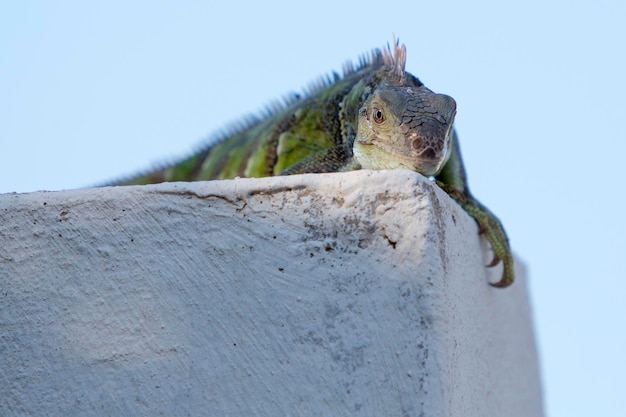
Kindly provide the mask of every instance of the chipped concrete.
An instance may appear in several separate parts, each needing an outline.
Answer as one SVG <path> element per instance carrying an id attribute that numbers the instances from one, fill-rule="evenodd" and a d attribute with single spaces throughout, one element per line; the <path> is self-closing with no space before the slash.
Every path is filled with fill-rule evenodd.
<path id="1" fill-rule="evenodd" d="M 438 188 L 418 174 L 405 171 L 363 171 L 331 174 L 0 195 L 0 362 L 0 415 L 220 415 L 239 416 L 322 415 L 345 416 L 542 416 L 542 405 L 535 346 L 523 270 L 518 268 L 518 282 L 503 291 L 486 284 L 499 278 L 500 271 L 483 267 L 490 255 L 472 220 Z"/>

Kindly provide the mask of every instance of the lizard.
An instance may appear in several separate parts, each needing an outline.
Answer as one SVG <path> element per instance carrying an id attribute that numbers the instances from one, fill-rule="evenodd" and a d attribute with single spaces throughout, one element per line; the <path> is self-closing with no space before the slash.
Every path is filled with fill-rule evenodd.
<path id="1" fill-rule="evenodd" d="M 335 72 L 320 81 L 303 94 L 292 94 L 281 102 L 274 102 L 263 117 L 252 116 L 237 125 L 219 134 L 190 156 L 178 162 L 108 185 L 131 185 L 178 181 L 191 181 L 346 171 L 360 169 L 409 169 L 431 178 L 477 222 L 479 231 L 491 245 L 494 259 L 486 266 L 494 266 L 502 262 L 504 267 L 500 281 L 489 284 L 495 287 L 507 287 L 514 282 L 514 263 L 507 235 L 499 219 L 470 193 L 454 123 L 456 103 L 452 97 L 432 92 L 416 77 L 405 70 L 407 48 L 394 39 L 393 46 L 373 50 L 369 56 L 363 55 L 358 64 L 346 63 L 342 76 Z"/>

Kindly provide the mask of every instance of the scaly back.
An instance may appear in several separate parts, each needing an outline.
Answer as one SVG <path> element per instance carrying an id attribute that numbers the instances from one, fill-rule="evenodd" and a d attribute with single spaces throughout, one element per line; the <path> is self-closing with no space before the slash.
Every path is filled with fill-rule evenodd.
<path id="1" fill-rule="evenodd" d="M 248 117 L 218 133 L 212 137 L 192 155 L 180 161 L 116 183 L 114 185 L 144 184 L 171 181 L 190 181 L 233 178 L 238 177 L 259 177 L 307 172 L 332 172 L 357 168 L 353 160 L 352 145 L 356 134 L 358 110 L 378 84 L 390 81 L 396 83 L 418 87 L 423 85 L 417 78 L 405 72 L 406 48 L 395 43 L 393 48 L 374 49 L 369 56 L 363 56 L 357 65 L 345 63 L 342 77 L 335 73 L 312 84 L 304 94 L 293 94 L 278 102 L 271 103 L 261 115 Z"/>

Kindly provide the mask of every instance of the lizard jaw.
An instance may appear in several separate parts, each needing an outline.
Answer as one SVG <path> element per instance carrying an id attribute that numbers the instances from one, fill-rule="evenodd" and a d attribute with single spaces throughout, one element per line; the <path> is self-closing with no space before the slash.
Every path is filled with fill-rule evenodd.
<path id="1" fill-rule="evenodd" d="M 439 172 L 440 169 L 447 159 L 447 154 L 442 158 L 408 156 L 394 151 L 394 149 L 387 146 L 383 146 L 379 143 L 373 143 L 367 139 L 356 138 L 353 149 L 354 157 L 363 169 L 372 169 L 376 170 L 393 169 L 406 169 L 418 172 L 425 176 L 432 176 Z"/>

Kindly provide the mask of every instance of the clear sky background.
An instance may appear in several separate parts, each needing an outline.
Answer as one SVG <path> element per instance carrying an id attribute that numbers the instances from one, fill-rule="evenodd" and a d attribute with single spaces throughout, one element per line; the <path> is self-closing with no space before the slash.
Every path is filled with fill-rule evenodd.
<path id="1" fill-rule="evenodd" d="M 457 127 L 473 193 L 503 220 L 515 251 L 528 265 L 548 416 L 626 416 L 626 327 L 625 218 L 623 176 L 626 147 L 624 128 L 626 9 L 625 1 L 430 1 L 289 2 L 117 1 L 19 1 L 0 4 L 0 192 L 23 192 L 84 187 L 130 174 L 158 162 L 185 155 L 212 133 L 245 114 L 259 111 L 268 101 L 307 86 L 312 81 L 373 48 L 385 45 L 395 33 L 407 47 L 407 68 L 433 90 L 453 96 L 458 104 Z"/>

